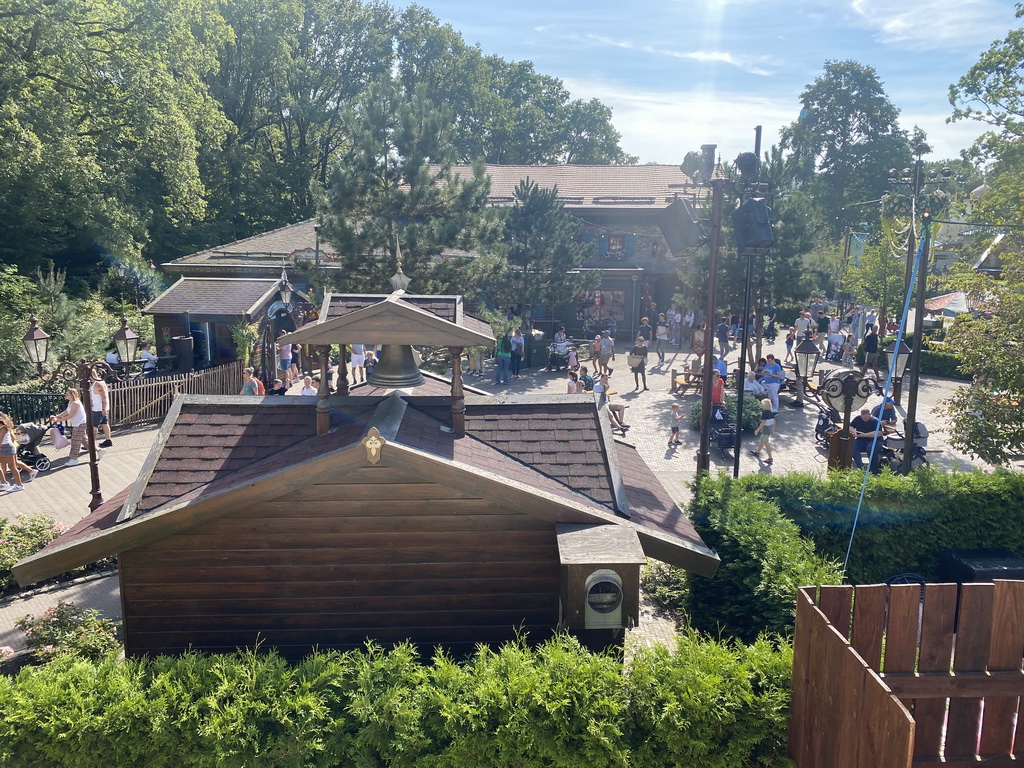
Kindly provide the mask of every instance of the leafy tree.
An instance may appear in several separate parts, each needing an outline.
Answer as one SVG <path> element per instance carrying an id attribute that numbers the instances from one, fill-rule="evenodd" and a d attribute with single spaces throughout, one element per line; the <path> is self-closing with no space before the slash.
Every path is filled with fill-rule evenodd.
<path id="1" fill-rule="evenodd" d="M 1020 351 L 1024 346 L 1024 253 L 1019 235 L 1009 235 L 1015 242 L 1004 251 L 1002 271 L 998 277 L 975 272 L 967 265 L 958 265 L 952 280 L 954 286 L 980 298 L 988 311 L 976 319 L 960 319 L 949 331 L 945 340 L 961 359 L 960 370 L 977 378 L 976 385 L 958 391 L 945 403 L 945 415 L 950 421 L 950 444 L 993 464 L 1005 464 L 1024 450 L 1024 356 Z"/>
<path id="2" fill-rule="evenodd" d="M 879 198 L 886 187 L 887 169 L 907 167 L 910 163 L 909 144 L 897 122 L 899 111 L 888 98 L 874 68 L 854 62 L 826 60 L 823 73 L 807 86 L 801 96 L 803 107 L 799 119 L 783 131 L 783 147 L 793 153 L 793 167 L 797 180 L 808 185 L 833 238 L 838 239 L 847 226 L 864 217 L 861 211 L 847 207 L 852 203 Z"/>
<path id="3" fill-rule="evenodd" d="M 580 272 L 592 246 L 578 242 L 579 221 L 565 212 L 557 197 L 557 188 L 542 188 L 528 178 L 520 181 L 515 190 L 515 201 L 507 216 L 504 232 L 509 270 L 504 289 L 496 297 L 501 305 L 536 307 L 540 304 L 556 307 L 568 304 L 582 291 L 600 283 L 600 272 Z"/>
<path id="4" fill-rule="evenodd" d="M 28 319 L 38 304 L 39 298 L 35 283 L 29 278 L 20 274 L 15 266 L 0 264 L 0 338 L 6 339 L 6 343 L 0 345 L 0 385 L 14 384 L 29 377 L 32 372 L 21 340 L 29 326 Z"/>
<path id="5" fill-rule="evenodd" d="M 431 107 L 421 91 L 409 103 L 393 84 L 386 82 L 371 86 L 347 120 L 352 143 L 333 172 L 324 197 L 324 236 L 338 248 L 348 291 L 389 291 L 388 279 L 397 269 L 400 255 L 404 272 L 412 279 L 416 293 L 450 291 L 463 292 L 461 281 L 447 268 L 441 254 L 447 249 L 472 250 L 494 237 L 496 213 L 487 206 L 489 186 L 482 163 L 475 165 L 472 178 L 455 177 L 451 170 L 452 151 L 448 140 L 451 123 L 449 116 Z M 453 256 L 464 264 L 469 256 Z"/>
<path id="6" fill-rule="evenodd" d="M 5 200 L 5 215 L 0 223 L 0 259 L 31 269 L 52 258 L 61 266 L 78 267 L 82 276 L 105 250 L 136 254 L 148 238 L 149 228 L 197 218 L 204 213 L 203 189 L 197 163 L 198 145 L 219 140 L 215 106 L 199 80 L 215 65 L 214 47 L 225 31 L 210 0 L 170 0 L 158 3 L 139 3 L 132 0 L 16 0 L 0 16 L 0 198 Z"/>

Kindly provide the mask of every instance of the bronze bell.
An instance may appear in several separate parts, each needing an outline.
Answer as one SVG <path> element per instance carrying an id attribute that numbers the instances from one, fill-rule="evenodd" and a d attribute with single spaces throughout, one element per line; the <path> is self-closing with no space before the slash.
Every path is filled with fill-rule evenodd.
<path id="1" fill-rule="evenodd" d="M 382 346 L 380 357 L 372 372 L 367 378 L 367 383 L 373 386 L 396 389 L 417 387 L 424 383 L 424 379 L 415 360 L 412 347 L 408 345 L 386 345 Z"/>

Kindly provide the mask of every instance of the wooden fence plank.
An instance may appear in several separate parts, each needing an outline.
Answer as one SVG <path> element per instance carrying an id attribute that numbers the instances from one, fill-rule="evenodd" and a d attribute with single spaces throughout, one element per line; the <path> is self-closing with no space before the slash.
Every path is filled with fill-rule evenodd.
<path id="1" fill-rule="evenodd" d="M 994 624 L 989 647 L 988 671 L 1020 670 L 1024 652 L 1024 582 L 995 580 L 992 620 Z M 985 697 L 979 752 L 982 757 L 995 757 L 1010 753 L 1013 749 L 1014 719 L 1018 706 L 1018 699 L 1010 697 Z"/>
<path id="2" fill-rule="evenodd" d="M 239 393 L 242 378 L 240 361 L 236 361 L 229 364 L 186 374 L 179 374 L 154 378 L 135 378 L 113 383 L 109 389 L 111 420 L 112 426 L 133 426 L 162 420 L 166 415 L 175 397 L 179 394 L 233 395 Z"/>
<path id="3" fill-rule="evenodd" d="M 888 610 L 883 668 L 886 673 L 895 672 L 914 672 L 918 647 L 920 620 L 920 586 L 912 584 L 891 586 Z"/>
<path id="4" fill-rule="evenodd" d="M 961 586 L 961 593 L 953 667 L 955 672 L 980 672 L 985 670 L 991 638 L 994 585 L 989 583 L 966 583 Z M 977 754 L 982 699 L 978 697 L 951 698 L 947 720 L 947 730 L 945 752 L 947 759 L 973 759 Z"/>
<path id="5" fill-rule="evenodd" d="M 887 600 L 890 588 L 884 584 L 861 586 L 856 588 L 854 603 L 852 639 L 852 646 L 870 668 L 877 671 L 881 669 L 881 661 L 882 641 L 885 624 Z"/>
<path id="6" fill-rule="evenodd" d="M 864 701 L 864 688 L 867 678 L 867 670 L 861 659 L 847 648 L 842 660 L 843 680 L 843 687 L 838 709 L 840 730 L 838 743 L 837 768 L 857 768 L 860 764 L 860 733 L 863 727 L 862 712 Z"/>
<path id="7" fill-rule="evenodd" d="M 926 586 L 922 611 L 920 653 L 918 663 L 918 672 L 948 672 L 951 666 L 958 591 L 957 584 L 931 584 Z M 914 747 L 914 758 L 940 758 L 947 705 L 947 699 L 915 700 L 914 719 L 916 723 Z"/>
<path id="8" fill-rule="evenodd" d="M 797 763 L 798 768 L 807 764 L 802 756 L 807 733 L 806 720 L 809 675 L 809 653 L 811 637 L 811 624 L 815 616 L 813 605 L 813 593 L 807 588 L 801 588 L 797 594 L 796 620 L 794 634 L 794 651 L 791 692 L 790 718 L 788 740 L 788 756 Z"/>
<path id="9" fill-rule="evenodd" d="M 824 649 L 823 668 L 819 670 L 819 697 L 820 718 L 817 726 L 821 732 L 817 735 L 818 747 L 814 766 L 834 766 L 838 765 L 840 741 L 846 741 L 841 732 L 850 726 L 841 707 L 844 694 L 845 672 L 844 657 L 850 655 L 846 640 L 835 628 L 822 622 L 820 641 Z"/>
<path id="10" fill-rule="evenodd" d="M 851 618 L 851 609 L 853 598 L 853 587 L 848 585 L 830 585 L 820 587 L 818 603 L 819 608 L 828 620 L 836 629 L 845 640 L 849 638 Z"/>
<path id="11" fill-rule="evenodd" d="M 809 643 L 809 674 L 807 688 L 807 699 L 805 703 L 804 731 L 802 735 L 803 747 L 798 768 L 814 768 L 821 765 L 818 757 L 823 748 L 822 742 L 823 732 L 829 725 L 822 708 L 824 678 L 823 674 L 826 656 L 826 624 L 822 614 L 815 609 L 815 616 L 811 623 Z"/>
<path id="12" fill-rule="evenodd" d="M 915 728 L 915 723 L 909 712 L 887 689 L 871 672 L 864 687 L 864 715 L 861 720 L 861 728 L 864 733 L 860 754 L 860 767 L 907 768 L 911 767 Z"/>

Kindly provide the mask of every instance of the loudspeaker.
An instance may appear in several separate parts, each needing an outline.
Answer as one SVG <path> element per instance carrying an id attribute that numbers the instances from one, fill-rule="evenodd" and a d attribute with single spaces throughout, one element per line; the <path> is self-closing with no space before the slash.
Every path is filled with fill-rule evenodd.
<path id="1" fill-rule="evenodd" d="M 656 221 L 660 228 L 671 252 L 676 256 L 699 247 L 707 241 L 707 236 L 690 202 L 684 199 L 678 199 L 656 214 Z"/>
<path id="2" fill-rule="evenodd" d="M 771 220 L 771 211 L 764 198 L 747 198 L 735 211 L 733 216 L 734 232 L 738 252 L 742 253 L 748 249 L 766 249 L 774 246 L 774 238 Z"/>

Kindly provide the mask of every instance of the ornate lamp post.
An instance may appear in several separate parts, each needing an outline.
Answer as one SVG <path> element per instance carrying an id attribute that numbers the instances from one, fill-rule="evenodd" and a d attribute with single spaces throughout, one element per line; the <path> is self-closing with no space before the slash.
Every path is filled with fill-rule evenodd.
<path id="1" fill-rule="evenodd" d="M 850 436 L 850 422 L 852 409 L 861 407 L 876 389 L 876 383 L 873 378 L 865 377 L 858 371 L 846 369 L 836 369 L 827 376 L 818 390 L 818 394 L 824 399 L 829 406 L 843 413 L 843 426 L 839 433 L 830 440 L 828 462 L 829 469 L 846 469 L 851 466 L 853 442 Z"/>
<path id="2" fill-rule="evenodd" d="M 803 407 L 803 393 L 809 379 L 814 375 L 820 356 L 818 347 L 811 339 L 811 330 L 806 330 L 804 338 L 796 348 L 794 354 L 797 379 L 797 392 L 796 407 Z"/>
<path id="3" fill-rule="evenodd" d="M 898 345 L 894 342 L 884 350 L 888 360 L 894 361 L 892 370 L 894 382 L 893 387 L 893 398 L 897 405 L 901 405 L 902 384 L 907 365 L 912 354 L 911 350 L 901 338 Z"/>
<path id="4" fill-rule="evenodd" d="M 80 401 L 85 411 L 91 482 L 91 492 L 90 511 L 95 510 L 103 501 L 98 470 L 98 455 L 92 418 L 91 404 L 88 399 L 93 381 L 104 379 L 115 374 L 113 368 L 103 361 L 91 362 L 82 358 L 78 362 L 62 361 L 48 374 L 44 375 L 43 366 L 48 357 L 50 337 L 38 324 L 37 317 L 31 316 L 29 330 L 22 339 L 29 361 L 36 365 L 38 379 L 46 383 L 56 382 L 69 386 L 76 383 L 80 393 Z M 133 362 L 139 336 L 128 328 L 126 318 L 121 317 L 121 326 L 113 338 L 119 361 L 126 370 Z"/>

